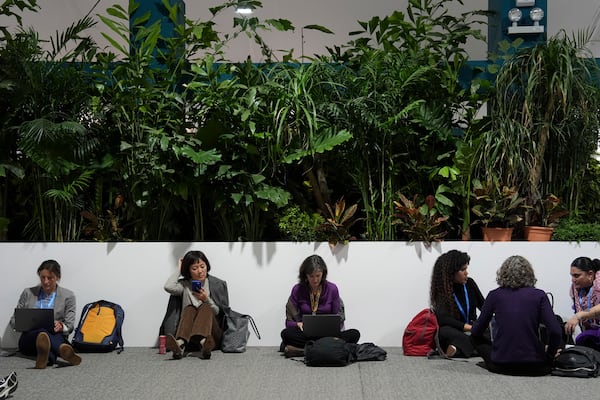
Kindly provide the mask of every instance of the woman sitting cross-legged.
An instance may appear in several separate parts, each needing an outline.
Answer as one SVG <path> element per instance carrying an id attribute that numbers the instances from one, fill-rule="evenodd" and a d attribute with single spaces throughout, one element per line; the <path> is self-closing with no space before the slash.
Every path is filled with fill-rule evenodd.
<path id="1" fill-rule="evenodd" d="M 190 251 L 179 261 L 180 267 L 167 281 L 164 287 L 167 292 L 173 295 L 181 297 L 181 313 L 177 330 L 175 335 L 167 335 L 167 349 L 173 352 L 173 358 L 181 359 L 185 351 L 201 350 L 201 358 L 210 359 L 212 350 L 220 346 L 222 335 L 220 320 L 222 319 L 224 310 L 229 307 L 228 291 L 226 282 L 209 274 L 211 267 L 207 258 L 202 251 Z"/>
<path id="2" fill-rule="evenodd" d="M 488 370 L 499 374 L 533 376 L 547 375 L 551 372 L 553 359 L 561 347 L 562 329 L 555 316 L 550 303 L 545 292 L 534 287 L 536 280 L 533 269 L 528 260 L 520 256 L 512 256 L 505 260 L 497 273 L 497 281 L 499 288 L 490 291 L 483 306 L 480 316 L 474 323 L 471 330 L 471 337 Z M 483 339 L 483 335 L 490 323 L 492 324 L 492 345 Z M 540 323 L 545 325 L 547 333 L 547 346 L 539 336 Z"/>
<path id="3" fill-rule="evenodd" d="M 468 276 L 468 269 L 470 257 L 467 253 L 456 250 L 451 250 L 440 255 L 435 262 L 432 273 L 430 291 L 430 303 L 435 312 L 439 325 L 438 333 L 440 344 L 447 357 L 472 357 L 475 351 L 469 336 L 473 322 L 477 317 L 477 309 L 481 309 L 484 302 L 484 298 L 474 280 Z"/>
<path id="4" fill-rule="evenodd" d="M 305 335 L 303 328 L 303 316 L 309 314 L 340 314 L 341 328 L 343 328 L 344 317 L 342 304 L 337 286 L 333 283 L 327 280 L 327 265 L 319 255 L 311 255 L 304 260 L 299 269 L 299 282 L 293 287 L 286 306 L 286 327 L 281 333 L 282 341 L 282 349 L 286 357 L 299 356 L 303 355 L 304 346 L 308 341 L 318 338 Z M 344 330 L 340 329 L 339 337 L 349 343 L 357 343 L 360 337 L 360 332 L 355 329 Z"/>

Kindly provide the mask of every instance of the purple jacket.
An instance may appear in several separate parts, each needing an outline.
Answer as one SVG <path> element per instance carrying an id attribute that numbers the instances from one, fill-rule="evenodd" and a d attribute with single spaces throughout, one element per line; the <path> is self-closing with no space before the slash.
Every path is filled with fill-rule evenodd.
<path id="1" fill-rule="evenodd" d="M 310 298 L 310 290 L 307 284 L 296 284 L 292 289 L 286 309 L 286 327 L 295 327 L 302 319 L 303 315 L 312 313 Z M 319 300 L 317 314 L 339 314 L 341 311 L 341 303 L 338 289 L 336 285 L 327 280 L 322 286 L 322 291 Z"/>
<path id="2" fill-rule="evenodd" d="M 479 317 L 473 324 L 471 334 L 475 337 L 482 335 L 494 316 L 495 321 L 492 325 L 492 347 L 491 360 L 495 363 L 514 363 L 545 362 L 553 356 L 560 345 L 562 334 L 561 328 L 555 316 L 547 296 L 544 291 L 531 287 L 515 289 L 501 287 L 491 291 L 487 296 Z M 538 328 L 540 323 L 546 325 L 549 336 L 548 350 L 544 351 L 544 345 L 538 337 Z"/>

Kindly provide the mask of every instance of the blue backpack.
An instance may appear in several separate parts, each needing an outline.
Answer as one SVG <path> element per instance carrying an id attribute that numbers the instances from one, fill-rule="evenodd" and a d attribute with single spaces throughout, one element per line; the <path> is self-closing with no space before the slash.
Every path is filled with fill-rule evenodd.
<path id="1" fill-rule="evenodd" d="M 109 352 L 115 350 L 119 353 L 123 350 L 122 326 L 124 319 L 124 311 L 121 306 L 115 303 L 103 300 L 98 301 L 86 304 L 83 308 L 80 320 L 75 332 L 72 342 L 73 347 L 80 352 Z"/>

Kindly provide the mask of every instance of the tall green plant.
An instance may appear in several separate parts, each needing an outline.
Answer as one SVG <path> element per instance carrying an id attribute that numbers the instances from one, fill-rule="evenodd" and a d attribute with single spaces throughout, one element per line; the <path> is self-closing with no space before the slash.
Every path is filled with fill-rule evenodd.
<path id="1" fill-rule="evenodd" d="M 600 77 L 598 65 L 584 47 L 589 38 L 584 34 L 571 38 L 562 32 L 549 40 L 519 50 L 503 64 L 499 71 L 496 82 L 496 93 L 491 109 L 492 128 L 484 137 L 480 165 L 485 174 L 492 174 L 510 186 L 517 186 L 520 192 L 528 197 L 530 204 L 536 204 L 545 194 L 553 193 L 564 199 L 572 211 L 578 208 L 583 171 L 591 155 L 596 151 L 599 127 L 600 94 L 598 88 Z"/>
<path id="2" fill-rule="evenodd" d="M 13 215 L 24 215 L 26 235 L 30 240 L 77 240 L 80 221 L 79 212 L 85 197 L 84 193 L 94 172 L 89 160 L 98 141 L 81 119 L 88 102 L 87 91 L 88 84 L 82 63 L 89 61 L 95 53 L 95 45 L 92 39 L 84 34 L 95 24 L 89 16 L 75 22 L 62 31 L 58 31 L 47 41 L 42 40 L 34 28 L 24 28 L 20 25 L 15 33 L 11 34 L 4 30 L 3 46 L 0 50 L 0 90 L 10 91 L 11 96 L 2 96 L 3 116 L 0 125 L 0 135 L 2 143 L 0 175 L 5 176 L 7 171 L 11 171 L 16 179 L 2 180 L 2 192 L 8 193 L 10 187 L 28 187 L 30 195 L 19 198 L 12 196 Z M 21 9 L 37 10 L 35 2 L 9 2 L 2 6 L 15 4 Z M 2 208 L 7 209 L 7 197 L 2 198 Z M 14 194 L 22 192 L 13 189 Z"/>
<path id="3" fill-rule="evenodd" d="M 260 87 L 251 82 L 239 82 L 243 68 L 255 68 L 251 62 L 240 66 L 224 61 L 224 46 L 243 32 L 256 39 L 266 55 L 273 56 L 259 34 L 260 30 L 271 28 L 290 30 L 290 22 L 282 19 L 261 21 L 257 18 L 234 17 L 234 32 L 221 34 L 214 30 L 214 19 L 218 14 L 248 2 L 230 1 L 210 9 L 213 17 L 205 21 L 180 20 L 181 11 L 167 0 L 162 0 L 164 15 L 175 28 L 173 37 L 163 37 L 160 23 L 148 24 L 150 14 L 138 15 L 136 2 L 130 2 L 128 11 L 115 5 L 101 18 L 110 30 L 105 36 L 120 54 L 100 55 L 97 72 L 98 108 L 112 128 L 113 143 L 119 143 L 116 167 L 124 169 L 122 186 L 127 188 L 131 220 L 144 222 L 134 237 L 145 239 L 167 238 L 179 234 L 176 224 L 170 225 L 180 213 L 194 215 L 193 238 L 204 239 L 207 211 L 226 240 L 259 240 L 265 225 L 262 212 L 287 203 L 287 192 L 271 182 L 265 170 L 264 153 L 265 112 Z M 252 0 L 250 5 L 255 8 L 260 7 L 260 2 Z M 220 212 L 237 208 L 235 215 Z M 132 22 L 130 31 L 129 18 L 132 14 L 138 16 Z M 215 185 L 220 187 L 219 191 L 212 190 Z"/>
<path id="4" fill-rule="evenodd" d="M 108 16 L 99 16 L 109 29 L 109 33 L 102 33 L 119 53 L 100 54 L 96 66 L 97 112 L 111 128 L 109 134 L 114 147 L 105 149 L 116 156 L 115 168 L 121 170 L 122 181 L 115 183 L 122 187 L 128 202 L 128 221 L 136 223 L 132 237 L 139 239 L 163 239 L 175 236 L 180 232 L 173 223 L 177 214 L 189 198 L 195 218 L 203 215 L 199 210 L 201 203 L 197 195 L 205 168 L 221 158 L 215 149 L 203 148 L 200 138 L 186 133 L 188 104 L 185 83 L 188 65 L 185 60 L 189 53 L 181 54 L 188 40 L 195 39 L 189 50 L 196 51 L 210 47 L 217 39 L 210 22 L 180 24 L 179 20 L 180 10 L 165 0 L 163 6 L 167 18 L 175 27 L 175 37 L 162 36 L 160 21 L 149 25 L 150 12 L 137 16 L 129 26 L 129 16 L 135 14 L 139 5 L 132 0 L 127 10 L 117 5 L 107 9 Z M 202 239 L 202 222 L 197 220 L 194 224 L 194 238 Z"/>
<path id="5" fill-rule="evenodd" d="M 460 120 L 456 116 L 473 116 L 472 109 L 478 107 L 468 87 L 462 86 L 458 75 L 468 60 L 463 44 L 469 39 L 482 39 L 481 33 L 469 26 L 486 13 L 475 11 L 452 17 L 447 10 L 448 0 L 419 0 L 410 2 L 405 13 L 397 11 L 384 18 L 376 17 L 360 23 L 362 30 L 353 34 L 359 37 L 346 46 L 329 49 L 334 59 L 342 61 L 348 66 L 344 81 L 349 98 L 345 112 L 349 130 L 355 138 L 345 158 L 352 161 L 353 178 L 361 193 L 367 215 L 366 227 L 368 239 L 395 239 L 395 232 L 391 223 L 394 210 L 393 202 L 396 191 L 435 193 L 441 178 L 431 172 L 450 165 L 457 138 L 454 133 L 458 125 L 471 122 Z"/>
<path id="6" fill-rule="evenodd" d="M 271 159 L 275 167 L 279 164 L 299 164 L 303 170 L 303 175 L 309 181 L 316 207 L 324 212 L 327 208 L 326 204 L 331 203 L 327 167 L 327 153 L 343 143 L 349 141 L 352 137 L 348 130 L 335 124 L 336 117 L 341 111 L 344 88 L 336 80 L 337 66 L 315 59 L 311 64 L 283 65 L 273 68 L 268 75 L 269 96 L 273 98 L 270 107 L 274 125 L 273 140 L 269 141 L 269 150 Z"/>

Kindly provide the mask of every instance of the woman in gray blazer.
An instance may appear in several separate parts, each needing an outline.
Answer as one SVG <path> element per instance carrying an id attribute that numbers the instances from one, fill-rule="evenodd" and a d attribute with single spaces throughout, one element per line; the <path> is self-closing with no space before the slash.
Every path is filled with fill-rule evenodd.
<path id="1" fill-rule="evenodd" d="M 176 334 L 167 334 L 166 348 L 173 353 L 173 358 L 181 359 L 185 350 L 201 349 L 201 358 L 210 359 L 212 350 L 219 346 L 222 338 L 221 324 L 224 311 L 229 307 L 228 291 L 226 282 L 208 274 L 211 268 L 208 259 L 202 251 L 190 251 L 179 261 L 179 269 L 165 283 L 164 289 L 173 296 L 177 296 L 181 302 L 181 312 Z"/>
<path id="2" fill-rule="evenodd" d="M 74 329 L 76 310 L 76 300 L 73 292 L 58 285 L 61 277 L 61 268 L 58 262 L 54 260 L 45 260 L 36 270 L 40 280 L 40 285 L 24 289 L 18 301 L 17 308 L 50 308 L 54 310 L 54 324 L 52 328 L 40 328 L 22 332 L 19 341 L 19 350 L 22 354 L 36 357 L 35 368 L 42 369 L 56 362 L 56 358 L 60 357 L 73 365 L 81 364 L 81 358 L 68 342 L 68 336 Z M 14 314 L 11 320 L 11 327 L 15 327 Z"/>

